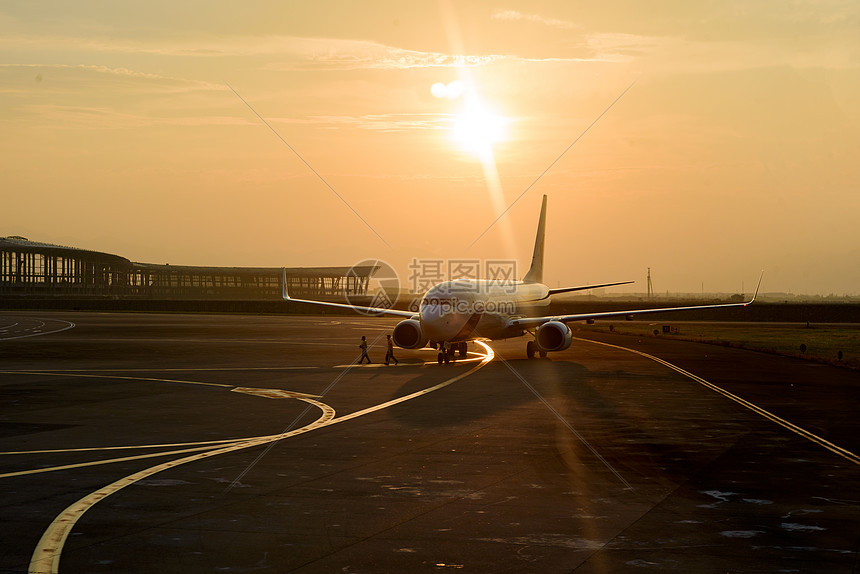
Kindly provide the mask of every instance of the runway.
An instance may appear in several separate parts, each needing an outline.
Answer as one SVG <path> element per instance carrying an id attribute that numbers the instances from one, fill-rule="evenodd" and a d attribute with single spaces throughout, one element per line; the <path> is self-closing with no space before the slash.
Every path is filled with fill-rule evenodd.
<path id="1" fill-rule="evenodd" d="M 360 336 L 367 336 L 375 363 L 384 357 L 384 336 L 397 321 L 365 317 L 198 315 L 0 312 L 0 550 L 1 572 L 531 572 L 554 573 L 677 572 L 856 572 L 860 567 L 860 379 L 856 372 L 742 350 L 664 339 L 577 332 L 572 347 L 545 360 L 524 360 L 525 338 L 471 346 L 469 361 L 439 366 L 432 351 L 398 351 L 399 366 L 355 366 Z"/>

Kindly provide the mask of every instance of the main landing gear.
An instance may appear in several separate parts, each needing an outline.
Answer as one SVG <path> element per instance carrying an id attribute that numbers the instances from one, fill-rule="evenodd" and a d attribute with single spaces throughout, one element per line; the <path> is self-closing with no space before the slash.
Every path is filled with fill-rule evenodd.
<path id="1" fill-rule="evenodd" d="M 439 352 L 437 356 L 438 363 L 440 364 L 452 362 L 456 360 L 456 354 L 459 350 L 459 355 L 461 359 L 466 357 L 468 348 L 467 342 L 463 341 L 464 342 L 442 343 L 439 344 Z"/>
<path id="2" fill-rule="evenodd" d="M 528 341 L 526 349 L 527 359 L 534 359 L 536 351 L 539 354 L 540 358 L 547 358 L 547 351 L 541 350 L 535 341 Z"/>

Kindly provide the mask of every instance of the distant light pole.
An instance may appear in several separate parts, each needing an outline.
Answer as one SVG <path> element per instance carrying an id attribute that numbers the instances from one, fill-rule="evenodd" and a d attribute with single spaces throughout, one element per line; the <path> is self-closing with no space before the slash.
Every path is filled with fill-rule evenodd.
<path id="1" fill-rule="evenodd" d="M 647 272 L 647 296 L 650 300 L 654 295 L 653 291 L 653 287 L 651 277 L 650 267 L 648 267 Z"/>

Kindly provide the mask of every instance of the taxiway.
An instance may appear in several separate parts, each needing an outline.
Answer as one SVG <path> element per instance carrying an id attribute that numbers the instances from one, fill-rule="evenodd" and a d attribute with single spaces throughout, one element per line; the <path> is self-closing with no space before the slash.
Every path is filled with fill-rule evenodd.
<path id="1" fill-rule="evenodd" d="M 546 360 L 524 360 L 525 338 L 472 346 L 470 362 L 433 365 L 434 352 L 398 350 L 399 366 L 353 367 L 362 334 L 372 342 L 371 359 L 381 361 L 393 320 L 364 317 L 112 314 L 108 313 L 0 313 L 0 571 L 5 572 L 527 572 L 856 572 L 860 542 L 860 384 L 857 373 L 798 360 L 688 342 L 580 332 L 571 348 Z"/>

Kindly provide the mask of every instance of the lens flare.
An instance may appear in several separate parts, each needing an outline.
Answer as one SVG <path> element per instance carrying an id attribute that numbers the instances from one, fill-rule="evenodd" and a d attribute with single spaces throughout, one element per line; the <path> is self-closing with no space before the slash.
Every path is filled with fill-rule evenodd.
<path id="1" fill-rule="evenodd" d="M 464 150 L 480 154 L 484 154 L 491 150 L 492 145 L 506 140 L 508 120 L 487 107 L 480 104 L 476 99 L 467 103 L 462 113 L 456 117 L 452 130 L 452 136 Z"/>

